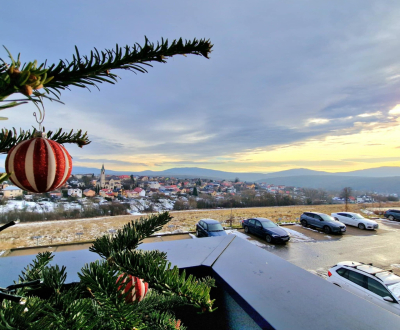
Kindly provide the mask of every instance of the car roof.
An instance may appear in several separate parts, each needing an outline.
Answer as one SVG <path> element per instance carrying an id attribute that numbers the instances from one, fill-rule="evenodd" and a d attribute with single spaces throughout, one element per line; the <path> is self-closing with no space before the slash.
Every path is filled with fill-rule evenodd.
<path id="1" fill-rule="evenodd" d="M 378 267 L 376 267 L 371 264 L 366 264 L 358 262 L 352 261 L 342 261 L 344 262 L 340 262 L 336 265 L 341 266 L 346 266 L 351 267 L 366 273 L 374 276 L 381 280 L 384 284 L 388 285 L 400 282 L 400 276 L 395 275 L 395 274 L 390 271 L 382 269 Z"/>
<path id="2" fill-rule="evenodd" d="M 302 213 L 310 213 L 320 215 L 329 215 L 327 214 L 318 212 L 310 211 L 306 211 Z"/>
<path id="3" fill-rule="evenodd" d="M 208 224 L 220 223 L 219 222 L 219 221 L 212 219 L 202 219 L 199 221 L 202 221 Z"/>
<path id="4" fill-rule="evenodd" d="M 252 218 L 250 219 L 255 219 L 260 221 L 263 222 L 272 222 L 272 220 L 266 218 L 258 217 L 256 218 Z"/>

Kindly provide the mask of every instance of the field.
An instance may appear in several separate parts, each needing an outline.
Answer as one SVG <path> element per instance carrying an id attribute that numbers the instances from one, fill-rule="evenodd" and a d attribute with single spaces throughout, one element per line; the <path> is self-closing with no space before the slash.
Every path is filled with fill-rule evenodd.
<path id="1" fill-rule="evenodd" d="M 20 247 L 27 247 L 39 245 L 47 246 L 54 244 L 69 243 L 83 241 L 90 241 L 104 234 L 109 234 L 109 230 L 117 230 L 130 221 L 142 217 L 129 215 L 130 216 L 120 216 L 71 220 L 65 220 L 23 223 L 19 224 L 7 229 L 0 233 L 0 251 Z M 211 218 L 221 221 L 225 221 L 231 218 L 233 219 L 233 225 L 239 225 L 239 220 L 245 219 L 251 217 L 265 217 L 277 222 L 292 222 L 297 220 L 304 211 L 315 211 L 330 214 L 334 212 L 344 211 L 344 205 L 314 205 L 308 206 L 304 205 L 280 207 L 268 207 L 225 209 L 219 209 L 183 211 L 170 212 L 173 217 L 172 221 L 163 228 L 160 232 L 164 233 L 194 230 L 195 224 L 199 219 L 206 218 Z M 349 204 L 349 211 L 360 213 L 362 208 L 372 210 L 378 207 L 378 204 Z M 392 204 L 383 204 L 381 209 L 386 209 L 395 207 L 400 208 L 400 203 L 394 203 Z M 81 236 L 76 234 L 81 232 Z M 37 239 L 33 237 L 41 236 Z"/>

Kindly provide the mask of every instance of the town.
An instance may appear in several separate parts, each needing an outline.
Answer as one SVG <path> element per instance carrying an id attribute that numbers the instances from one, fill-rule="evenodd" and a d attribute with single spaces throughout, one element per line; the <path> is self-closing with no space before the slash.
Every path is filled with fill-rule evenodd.
<path id="1" fill-rule="evenodd" d="M 149 212 L 159 212 L 167 210 L 179 210 L 278 206 L 301 205 L 339 204 L 349 203 L 375 203 L 379 204 L 399 200 L 396 194 L 365 193 L 353 191 L 345 197 L 342 192 L 329 192 L 324 190 L 271 184 L 267 183 L 242 182 L 238 177 L 234 180 L 215 180 L 199 178 L 154 177 L 131 175 L 107 175 L 106 170 L 103 164 L 100 176 L 93 173 L 72 175 L 68 180 L 65 185 L 56 190 L 43 194 L 36 194 L 27 192 L 7 182 L 0 185 L 1 209 L 0 221 L 4 222 L 17 217 L 22 221 L 54 220 L 59 219 L 130 214 L 134 215 Z M 6 213 L 14 211 L 14 216 Z"/>

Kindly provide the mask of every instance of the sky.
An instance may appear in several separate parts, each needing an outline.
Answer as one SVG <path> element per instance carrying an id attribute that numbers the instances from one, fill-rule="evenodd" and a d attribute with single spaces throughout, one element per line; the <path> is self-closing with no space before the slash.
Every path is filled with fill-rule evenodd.
<path id="1" fill-rule="evenodd" d="M 22 61 L 56 62 L 60 59 L 71 59 L 76 45 L 81 54 L 88 54 L 93 48 L 102 49 L 144 43 L 144 35 L 151 41 L 202 38 L 210 39 L 214 46 L 209 59 L 194 55 L 173 57 L 165 64 L 156 63 L 146 74 L 135 74 L 121 70 L 113 71 L 121 77 L 116 85 L 102 84 L 90 91 L 74 87 L 62 93 L 63 104 L 45 101 L 46 116 L 43 124 L 47 130 L 64 129 L 81 129 L 88 132 L 92 143 L 81 149 L 73 145 L 66 145 L 75 166 L 100 167 L 104 163 L 107 169 L 128 171 L 161 170 L 178 167 L 198 167 L 233 172 L 257 172 L 266 173 L 297 168 L 338 172 L 385 166 L 400 166 L 400 2 L 381 0 L 323 1 L 231 0 L 175 1 L 171 2 L 120 0 L 110 1 L 78 0 L 60 1 L 44 0 L 37 2 L 3 0 L 1 4 L 0 40 L 15 56 L 20 52 Z M 33 116 L 34 106 L 29 104 L 2 111 L 1 115 L 10 119 L 1 123 L 3 127 L 28 129 L 38 126 Z M 0 48 L 0 57 L 7 61 L 7 53 Z M 4 164 L 5 156 L 0 156 L 0 167 Z"/>

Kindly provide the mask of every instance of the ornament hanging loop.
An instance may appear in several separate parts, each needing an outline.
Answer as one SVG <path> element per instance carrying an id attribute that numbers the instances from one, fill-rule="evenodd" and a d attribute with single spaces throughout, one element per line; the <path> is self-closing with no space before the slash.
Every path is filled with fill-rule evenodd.
<path id="1" fill-rule="evenodd" d="M 45 116 L 45 109 L 42 98 L 40 98 L 40 101 L 36 102 L 34 102 L 35 106 L 38 108 L 39 114 L 39 119 L 35 111 L 33 114 L 33 116 L 34 116 L 37 123 L 38 123 L 39 127 L 38 131 L 41 132 L 42 130 L 42 124 L 44 120 Z M 40 103 L 42 110 L 40 108 L 37 103 Z"/>

